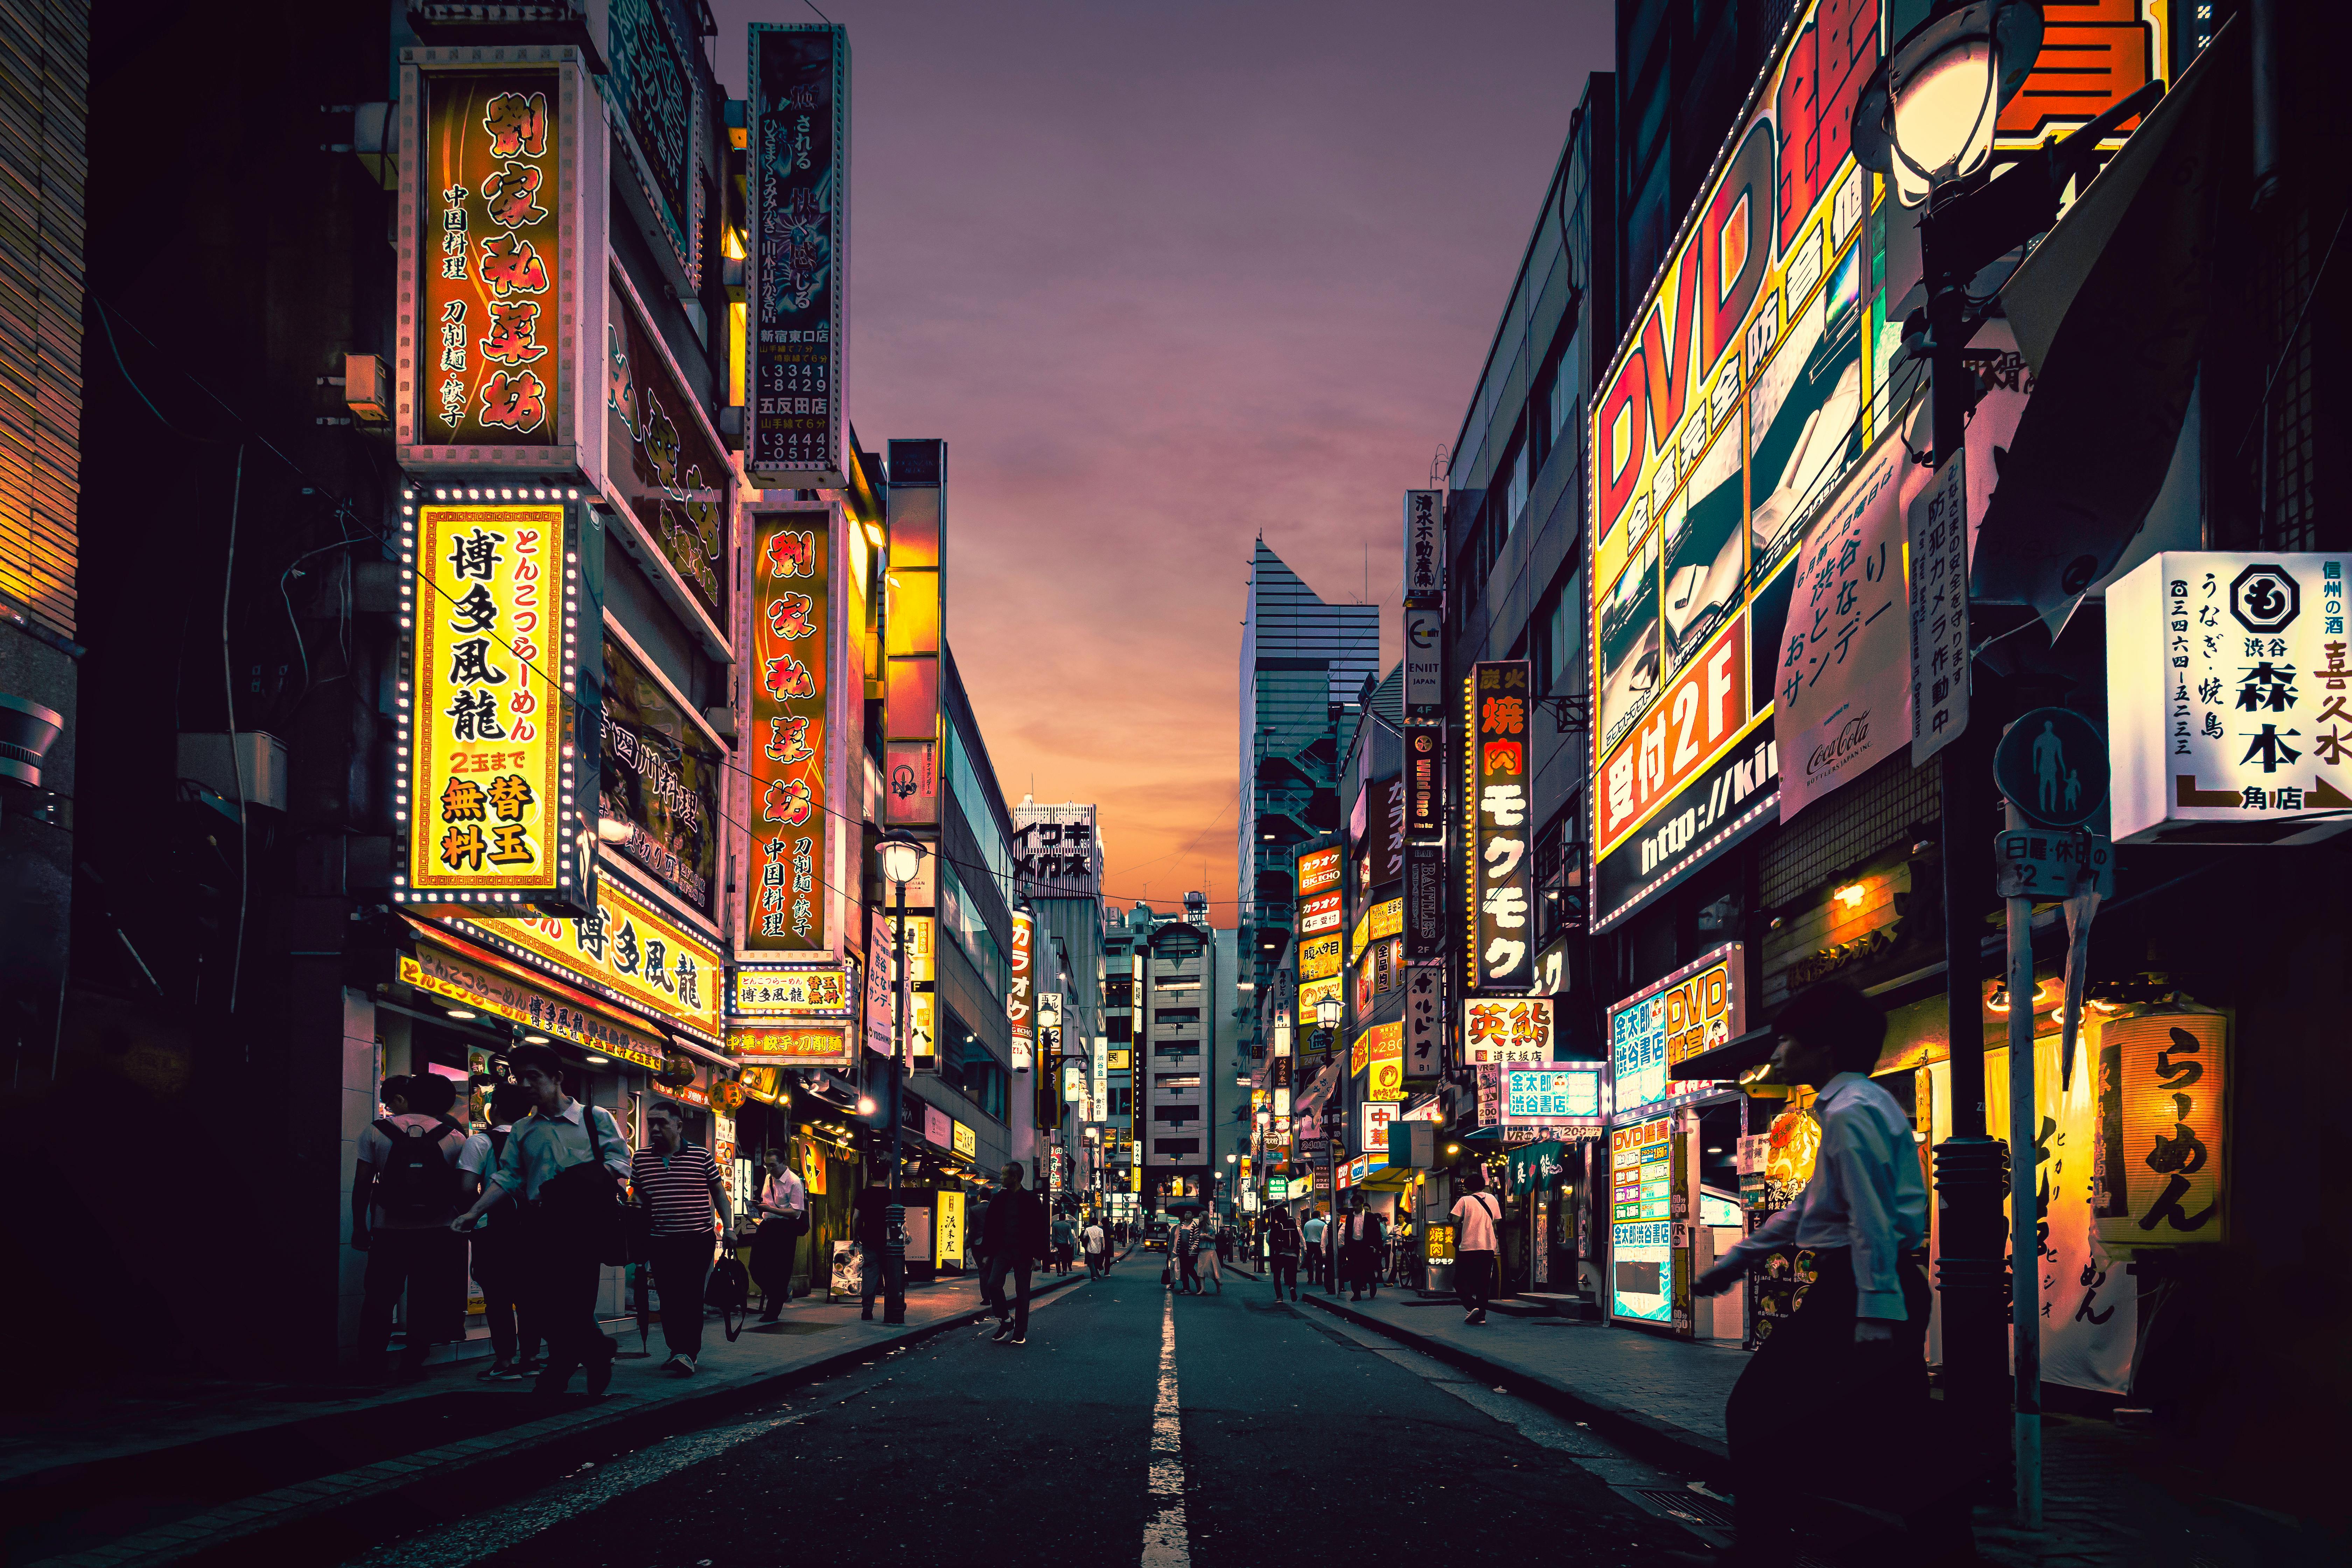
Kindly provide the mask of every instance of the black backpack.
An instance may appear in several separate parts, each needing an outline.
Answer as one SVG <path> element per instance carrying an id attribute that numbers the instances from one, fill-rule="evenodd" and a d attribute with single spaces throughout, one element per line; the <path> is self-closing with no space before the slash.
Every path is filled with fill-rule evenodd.
<path id="1" fill-rule="evenodd" d="M 419 1224 L 449 1218 L 457 1207 L 460 1186 L 459 1171 L 441 1152 L 442 1141 L 463 1131 L 455 1122 L 442 1117 L 432 1129 L 404 1128 L 388 1119 L 376 1121 L 373 1125 L 391 1144 L 374 1183 L 374 1201 L 383 1207 L 388 1222 Z"/>

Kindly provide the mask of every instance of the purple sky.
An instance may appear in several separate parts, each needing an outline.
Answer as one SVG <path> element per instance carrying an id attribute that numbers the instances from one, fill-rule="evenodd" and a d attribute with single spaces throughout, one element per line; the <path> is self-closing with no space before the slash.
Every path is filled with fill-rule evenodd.
<path id="1" fill-rule="evenodd" d="M 1253 539 L 1259 533 L 1327 599 L 1351 602 L 1369 597 L 1391 607 L 1399 596 L 1401 491 L 1426 483 L 1433 448 L 1454 439 L 1586 74 L 1610 67 L 1611 8 L 1596 0 L 1225 4 L 1197 0 L 818 0 L 854 49 L 849 406 L 864 442 L 935 436 L 950 442 L 948 628 L 1007 797 L 1099 802 L 1112 900 L 1174 906 L 1188 889 L 1207 889 L 1218 925 L 1233 923 L 1239 626 Z M 715 0 L 720 79 L 742 93 L 748 22 L 816 19 L 800 0 Z"/>

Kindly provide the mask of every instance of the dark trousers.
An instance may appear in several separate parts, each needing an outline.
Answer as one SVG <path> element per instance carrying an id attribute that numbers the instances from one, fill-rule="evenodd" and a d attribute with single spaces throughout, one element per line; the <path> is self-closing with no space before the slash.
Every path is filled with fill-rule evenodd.
<path id="1" fill-rule="evenodd" d="M 1107 1278 L 1108 1270 L 1108 1255 L 1107 1251 L 1100 1253 L 1090 1253 L 1087 1255 L 1090 1278 Z"/>
<path id="2" fill-rule="evenodd" d="M 1188 1252 L 1179 1256 L 1181 1274 L 1180 1283 L 1181 1293 L 1198 1293 L 1200 1287 L 1200 1281 L 1195 1257 Z"/>
<path id="3" fill-rule="evenodd" d="M 863 1310 L 870 1316 L 877 1295 L 883 1295 L 886 1322 L 899 1323 L 905 1320 L 905 1262 L 903 1255 L 890 1252 L 880 1243 L 863 1245 L 862 1295 Z"/>
<path id="4" fill-rule="evenodd" d="M 791 1299 L 792 1281 L 795 1272 L 799 1233 L 806 1224 L 772 1217 L 761 1221 L 754 1235 L 751 1261 L 751 1274 L 765 1298 L 765 1310 L 772 1311 Z"/>
<path id="5" fill-rule="evenodd" d="M 989 1258 L 984 1277 L 984 1300 L 1001 1321 L 1011 1322 L 1015 1336 L 1025 1334 L 1030 1302 L 1033 1260 L 1028 1257 L 1002 1252 Z M 1014 1280 L 1014 1297 L 1009 1314 L 1004 1289 L 1008 1275 Z"/>
<path id="6" fill-rule="evenodd" d="M 1454 1269 L 1457 1297 L 1466 1312 L 1485 1313 L 1491 1300 L 1495 1275 L 1496 1255 L 1492 1250 L 1457 1251 Z"/>
<path id="7" fill-rule="evenodd" d="M 466 1295 L 467 1238 L 445 1226 L 427 1229 L 373 1230 L 364 1277 L 358 1348 L 362 1356 L 380 1356 L 387 1347 L 394 1310 L 405 1289 L 408 1298 L 403 1361 L 412 1366 L 421 1364 L 431 1343 L 453 1342 L 463 1338 Z"/>
<path id="8" fill-rule="evenodd" d="M 713 1262 L 713 1235 L 709 1231 L 652 1236 L 648 1241 L 649 1260 L 661 1304 L 661 1326 L 667 1348 L 674 1354 L 699 1357 L 703 1336 L 705 1288 Z"/>
<path id="9" fill-rule="evenodd" d="M 529 1267 L 510 1219 L 507 1232 L 477 1231 L 472 1243 L 472 1271 L 481 1288 L 485 1303 L 485 1315 L 497 1360 L 509 1363 L 536 1358 L 541 1339 L 536 1319 L 526 1300 Z"/>
<path id="10" fill-rule="evenodd" d="M 1297 1299 L 1297 1288 L 1298 1259 L 1296 1254 L 1273 1254 L 1269 1259 L 1269 1271 L 1275 1285 L 1277 1300 L 1283 1299 L 1286 1286 L 1290 1299 Z"/>
<path id="11" fill-rule="evenodd" d="M 592 1250 L 571 1239 L 541 1236 L 533 1247 L 532 1278 L 525 1300 L 548 1344 L 548 1361 L 534 1387 L 544 1392 L 559 1392 L 581 1365 L 610 1361 L 616 1350 L 615 1342 L 602 1332 L 595 1310 L 605 1267 Z"/>
<path id="12" fill-rule="evenodd" d="M 1823 1489 L 1823 1477 L 1836 1477 L 1835 1496 L 1908 1519 L 1908 1542 L 1886 1561 L 1927 1562 L 1967 1542 L 1968 1497 L 1948 1463 L 1928 1389 L 1924 1348 L 1932 1297 L 1922 1268 L 1907 1261 L 1899 1269 L 1906 1316 L 1890 1343 L 1856 1345 L 1856 1290 L 1849 1253 L 1843 1247 L 1815 1250 L 1815 1276 L 1800 1308 L 1759 1345 L 1726 1403 L 1727 1436 L 1737 1488 L 1738 1539 L 1743 1560 L 1763 1564 L 1794 1562 L 1793 1520 L 1811 1512 L 1801 1494 Z M 1790 1442 L 1792 1430 L 1812 1434 L 1806 1443 Z"/>

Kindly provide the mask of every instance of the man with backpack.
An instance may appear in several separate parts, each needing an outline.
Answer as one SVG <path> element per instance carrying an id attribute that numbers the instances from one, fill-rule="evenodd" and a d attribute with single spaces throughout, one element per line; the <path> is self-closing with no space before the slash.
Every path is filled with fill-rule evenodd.
<path id="1" fill-rule="evenodd" d="M 1274 1282 L 1277 1301 L 1283 1300 L 1286 1285 L 1291 1300 L 1297 1300 L 1297 1270 L 1304 1242 L 1302 1233 L 1285 1203 L 1277 1203 L 1272 1209 L 1267 1228 L 1268 1272 Z"/>
<path id="2" fill-rule="evenodd" d="M 363 1373 L 373 1375 L 387 1347 L 394 1309 L 406 1290 L 405 1337 L 395 1376 L 404 1383 L 420 1380 L 430 1344 L 461 1339 L 465 1307 L 466 1244 L 448 1226 L 463 1198 L 458 1161 L 467 1135 L 447 1114 L 457 1099 L 454 1081 L 429 1072 L 415 1077 L 405 1085 L 405 1111 L 373 1121 L 360 1135 L 352 1195 L 352 1247 L 367 1255 L 357 1350 Z"/>
<path id="3" fill-rule="evenodd" d="M 1495 1280 L 1498 1246 L 1496 1229 L 1501 1216 L 1499 1202 L 1486 1188 L 1483 1170 L 1473 1165 L 1463 1178 L 1465 1193 L 1451 1209 L 1457 1229 L 1455 1272 L 1458 1299 L 1465 1310 L 1465 1324 L 1485 1325 Z"/>
<path id="4" fill-rule="evenodd" d="M 587 1393 L 601 1396 L 610 1385 L 615 1345 L 599 1328 L 595 1306 L 604 1268 L 625 1255 L 618 1186 L 630 1171 L 630 1152 L 609 1111 L 584 1105 L 565 1093 L 562 1060 L 551 1046 L 523 1045 L 509 1058 L 533 1108 L 508 1139 L 490 1184 L 450 1226 L 469 1231 L 481 1215 L 503 1201 L 522 1203 L 530 1261 L 530 1298 L 550 1352 L 547 1364 L 532 1385 L 536 1394 L 562 1393 L 574 1371 L 585 1366 Z"/>
<path id="5" fill-rule="evenodd" d="M 490 1213 L 473 1234 L 471 1245 L 473 1275 L 481 1289 L 494 1351 L 493 1365 L 478 1375 L 483 1381 L 509 1382 L 537 1373 L 540 1335 L 535 1316 L 524 1297 L 528 1270 L 520 1214 L 511 1207 Z M 458 1156 L 464 1198 L 469 1203 L 488 1186 L 512 1131 L 511 1123 L 529 1113 L 531 1102 L 519 1084 L 500 1083 L 491 1092 L 488 1113 L 492 1126 L 468 1138 Z"/>

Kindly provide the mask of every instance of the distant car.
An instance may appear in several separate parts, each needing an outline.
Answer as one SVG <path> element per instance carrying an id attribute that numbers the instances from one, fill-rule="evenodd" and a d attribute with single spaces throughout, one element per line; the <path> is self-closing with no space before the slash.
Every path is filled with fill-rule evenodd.
<path id="1" fill-rule="evenodd" d="M 1170 1247 L 1171 1227 L 1162 1222 L 1147 1227 L 1141 1245 L 1146 1249 L 1156 1248 L 1165 1251 Z"/>

